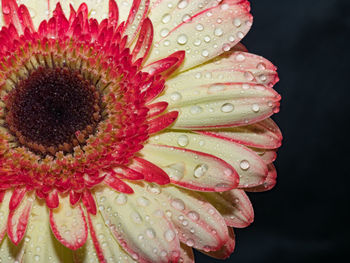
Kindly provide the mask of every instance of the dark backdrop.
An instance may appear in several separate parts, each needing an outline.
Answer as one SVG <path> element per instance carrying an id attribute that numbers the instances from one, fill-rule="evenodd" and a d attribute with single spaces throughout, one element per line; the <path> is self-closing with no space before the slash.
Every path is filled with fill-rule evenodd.
<path id="1" fill-rule="evenodd" d="M 236 231 L 236 250 L 231 257 L 224 262 L 249 263 L 324 262 L 336 262 L 344 256 L 350 242 L 349 226 L 350 222 L 347 212 L 349 208 L 349 197 L 347 193 L 349 172 L 347 167 L 350 163 L 349 137 L 348 133 L 350 100 L 349 96 L 350 85 L 348 80 L 350 72 L 350 0 L 251 0 L 254 23 L 252 29 L 243 42 L 251 52 L 264 56 L 278 66 L 281 80 L 275 88 L 282 96 L 281 112 L 274 117 L 284 134 L 284 143 L 278 154 L 276 165 L 278 172 L 278 184 L 272 191 L 264 193 L 250 194 L 255 210 L 255 222 L 248 228 Z M 196 262 L 222 262 L 207 257 L 196 252 Z"/>

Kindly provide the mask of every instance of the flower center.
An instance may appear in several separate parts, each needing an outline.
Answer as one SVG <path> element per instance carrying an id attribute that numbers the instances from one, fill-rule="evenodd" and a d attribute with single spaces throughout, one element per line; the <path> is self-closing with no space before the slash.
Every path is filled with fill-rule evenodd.
<path id="1" fill-rule="evenodd" d="M 92 83 L 84 78 L 79 72 L 71 70 L 67 68 L 52 68 L 40 67 L 34 71 L 25 79 L 19 81 L 16 86 L 9 94 L 5 102 L 7 111 L 6 116 L 6 122 L 10 131 L 15 135 L 19 143 L 29 148 L 35 152 L 54 155 L 57 151 L 72 152 L 74 147 L 84 143 L 86 138 L 94 132 L 97 125 L 100 120 L 100 94 Z"/>

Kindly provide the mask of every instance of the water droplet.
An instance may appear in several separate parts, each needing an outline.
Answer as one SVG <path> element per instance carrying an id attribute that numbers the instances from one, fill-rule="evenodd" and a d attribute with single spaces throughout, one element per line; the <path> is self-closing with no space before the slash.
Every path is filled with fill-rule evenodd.
<path id="1" fill-rule="evenodd" d="M 238 38 L 242 39 L 244 36 L 245 35 L 241 32 L 238 32 L 237 35 Z"/>
<path id="2" fill-rule="evenodd" d="M 221 111 L 225 113 L 229 113 L 233 111 L 234 109 L 234 108 L 233 104 L 229 103 L 226 103 L 221 106 Z"/>
<path id="3" fill-rule="evenodd" d="M 160 194 L 161 190 L 159 186 L 155 184 L 151 185 L 148 185 L 146 189 L 151 193 L 156 194 Z"/>
<path id="4" fill-rule="evenodd" d="M 182 223 L 183 226 L 187 226 L 188 225 L 188 221 L 186 220 L 185 219 Z"/>
<path id="5" fill-rule="evenodd" d="M 247 90 L 251 87 L 250 86 L 249 84 L 243 84 L 242 87 L 242 89 Z"/>
<path id="6" fill-rule="evenodd" d="M 162 23 L 166 24 L 166 23 L 170 22 L 171 18 L 171 15 L 169 14 L 165 14 L 162 18 Z"/>
<path id="7" fill-rule="evenodd" d="M 201 40 L 200 39 L 196 39 L 194 42 L 195 47 L 196 46 L 200 46 L 201 42 Z"/>
<path id="8" fill-rule="evenodd" d="M 235 27 L 240 27 L 242 23 L 240 19 L 239 18 L 235 18 L 237 19 L 234 19 L 233 23 Z"/>
<path id="9" fill-rule="evenodd" d="M 156 235 L 154 230 L 152 228 L 148 228 L 146 231 L 146 235 L 150 238 L 152 239 L 155 238 L 155 234 Z"/>
<path id="10" fill-rule="evenodd" d="M 208 169 L 208 165 L 204 164 L 199 164 L 201 165 L 197 165 L 195 168 L 194 173 L 194 177 L 199 178 L 203 176 L 207 171 Z"/>
<path id="11" fill-rule="evenodd" d="M 204 41 L 207 43 L 211 41 L 210 35 L 209 37 L 208 35 L 204 37 Z"/>
<path id="12" fill-rule="evenodd" d="M 239 54 L 236 56 L 236 60 L 240 62 L 244 61 L 245 60 L 245 56 L 243 54 Z"/>
<path id="13" fill-rule="evenodd" d="M 189 139 L 187 135 L 181 135 L 178 137 L 178 141 L 177 141 L 180 146 L 184 147 L 188 145 L 189 141 Z"/>
<path id="14" fill-rule="evenodd" d="M 186 245 L 190 247 L 194 246 L 194 240 L 193 239 L 189 239 L 186 241 Z"/>
<path id="15" fill-rule="evenodd" d="M 170 46 L 170 41 L 169 40 L 165 40 L 163 44 L 165 44 L 163 45 L 167 47 Z"/>
<path id="16" fill-rule="evenodd" d="M 40 260 L 40 256 L 39 255 L 35 255 L 34 258 L 35 261 L 39 261 Z"/>
<path id="17" fill-rule="evenodd" d="M 180 199 L 175 199 L 171 201 L 171 206 L 178 210 L 183 210 L 185 209 L 185 205 L 183 201 Z"/>
<path id="18" fill-rule="evenodd" d="M 244 77 L 249 81 L 250 81 L 254 80 L 254 76 L 250 71 L 249 73 L 248 71 L 244 73 Z"/>
<path id="19" fill-rule="evenodd" d="M 161 37 L 166 37 L 169 33 L 169 29 L 165 28 L 161 30 L 160 33 Z"/>
<path id="20" fill-rule="evenodd" d="M 263 63 L 258 63 L 257 65 L 257 69 L 261 70 L 265 70 L 266 69 L 266 65 Z"/>
<path id="21" fill-rule="evenodd" d="M 242 160 L 240 163 L 240 168 L 243 170 L 248 170 L 250 166 L 249 162 L 246 160 Z"/>
<path id="22" fill-rule="evenodd" d="M 220 28 L 216 28 L 214 32 L 215 35 L 218 36 L 222 36 L 223 34 L 223 30 Z"/>
<path id="23" fill-rule="evenodd" d="M 261 107 L 257 104 L 253 104 L 252 107 L 253 112 L 257 112 L 255 113 L 259 112 L 260 108 Z"/>
<path id="24" fill-rule="evenodd" d="M 198 31 L 202 31 L 204 28 L 202 24 L 197 24 L 196 27 L 197 32 Z"/>
<path id="25" fill-rule="evenodd" d="M 188 39 L 186 35 L 184 34 L 182 34 L 178 36 L 177 42 L 181 45 L 183 45 L 187 43 Z"/>
<path id="26" fill-rule="evenodd" d="M 134 223 L 140 224 L 142 223 L 142 219 L 139 213 L 135 211 L 133 212 L 132 212 L 130 216 Z"/>
<path id="27" fill-rule="evenodd" d="M 230 46 L 230 45 L 226 43 L 222 45 L 224 46 L 222 47 L 223 51 L 227 52 L 228 51 L 229 51 L 231 47 Z"/>
<path id="28" fill-rule="evenodd" d="M 191 220 L 195 221 L 199 220 L 199 216 L 200 217 L 198 213 L 194 211 L 190 211 L 188 214 L 188 216 Z"/>
<path id="29" fill-rule="evenodd" d="M 3 14 L 7 15 L 10 14 L 11 10 L 9 6 L 8 5 L 4 5 L 2 8 Z"/>
<path id="30" fill-rule="evenodd" d="M 139 197 L 137 200 L 138 205 L 145 207 L 149 205 L 150 203 L 150 202 L 147 198 L 143 197 Z"/>
<path id="31" fill-rule="evenodd" d="M 201 54 L 202 54 L 203 57 L 208 57 L 209 55 L 209 54 L 208 50 L 203 50 Z"/>
<path id="32" fill-rule="evenodd" d="M 193 106 L 190 108 L 190 112 L 193 114 L 198 114 L 202 112 L 204 110 L 199 106 Z"/>
<path id="33" fill-rule="evenodd" d="M 170 96 L 171 100 L 176 101 L 178 101 L 182 99 L 182 95 L 178 92 L 173 92 Z"/>
<path id="34" fill-rule="evenodd" d="M 169 242 L 173 241 L 176 235 L 175 236 L 175 232 L 169 229 L 170 230 L 167 230 L 164 234 L 165 239 Z"/>
<path id="35" fill-rule="evenodd" d="M 115 200 L 117 204 L 122 205 L 126 203 L 127 201 L 127 196 L 124 194 L 119 194 L 118 197 L 117 196 Z"/>
<path id="36" fill-rule="evenodd" d="M 184 9 L 188 4 L 187 0 L 183 0 L 178 3 L 178 8 L 180 9 Z"/>

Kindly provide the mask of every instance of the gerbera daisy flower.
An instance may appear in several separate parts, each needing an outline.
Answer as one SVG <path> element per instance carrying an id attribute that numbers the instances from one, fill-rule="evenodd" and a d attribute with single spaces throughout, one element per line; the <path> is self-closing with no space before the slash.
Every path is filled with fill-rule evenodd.
<path id="1" fill-rule="evenodd" d="M 232 227 L 247 227 L 253 220 L 253 208 L 245 192 L 270 190 L 275 184 L 276 171 L 273 165 L 282 136 L 277 126 L 269 117 L 278 111 L 280 97 L 272 88 L 278 79 L 275 67 L 264 58 L 248 53 L 245 47 L 239 43 L 252 25 L 249 2 L 245 0 L 148 0 L 28 1 L 1 0 L 0 61 L 0 262 L 194 262 L 192 247 L 216 258 L 226 258 L 232 253 L 235 243 Z"/>

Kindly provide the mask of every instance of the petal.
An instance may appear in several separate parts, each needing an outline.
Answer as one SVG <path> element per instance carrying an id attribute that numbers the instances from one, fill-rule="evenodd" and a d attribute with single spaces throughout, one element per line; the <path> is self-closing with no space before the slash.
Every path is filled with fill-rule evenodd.
<path id="1" fill-rule="evenodd" d="M 89 214 L 88 219 L 90 231 L 91 238 L 93 242 L 90 244 L 91 241 L 85 245 L 85 250 L 95 250 L 99 260 L 99 262 L 117 262 L 122 259 L 124 263 L 125 262 L 134 262 L 134 260 L 130 257 L 128 253 L 124 251 L 113 237 L 109 230 L 106 226 L 102 217 L 100 213 L 94 215 Z M 87 262 L 91 262 L 85 260 Z M 83 260 L 80 261 L 83 262 Z"/>
<path id="2" fill-rule="evenodd" d="M 153 29 L 152 22 L 148 19 L 150 18 L 146 18 L 144 21 L 139 34 L 138 39 L 132 52 L 133 60 L 135 61 L 141 58 L 143 61 L 147 56 L 149 51 L 152 45 L 153 37 Z"/>
<path id="3" fill-rule="evenodd" d="M 264 182 L 268 172 L 267 166 L 255 152 L 245 146 L 232 142 L 209 136 L 208 136 L 186 132 L 175 132 L 166 132 L 153 136 L 149 139 L 149 143 L 154 144 L 167 145 L 176 147 L 181 145 L 180 144 L 184 137 L 188 143 L 183 148 L 205 153 L 216 156 L 231 165 L 240 177 L 239 187 L 249 187 L 259 185 Z"/>
<path id="4" fill-rule="evenodd" d="M 165 101 L 169 103 L 169 109 L 175 109 L 179 111 L 179 117 L 173 127 L 176 128 L 185 128 L 196 129 L 239 126 L 244 126 L 261 121 L 279 110 L 280 95 L 271 88 L 278 80 L 276 69 L 270 62 L 263 58 L 252 54 L 239 52 L 228 52 L 228 53 L 211 62 L 180 74 L 168 80 L 166 84 L 167 86 L 163 95 L 155 101 Z"/>
<path id="5" fill-rule="evenodd" d="M 32 209 L 30 219 L 29 217 L 28 229 L 24 239 L 25 243 L 24 247 L 25 251 L 24 258 L 24 262 L 36 262 L 40 263 L 55 262 L 73 262 L 72 251 L 66 248 L 55 239 L 50 228 L 49 211 L 44 201 L 37 199 L 34 204 Z"/>
<path id="6" fill-rule="evenodd" d="M 203 63 L 217 56 L 226 51 L 239 42 L 250 29 L 252 22 L 252 15 L 249 13 L 250 9 L 249 2 L 244 0 L 227 0 L 221 1 L 211 0 L 209 1 L 179 1 L 178 4 L 171 5 L 166 1 L 157 1 L 151 9 L 150 18 L 154 24 L 156 33 L 154 37 L 155 46 L 147 61 L 154 61 L 167 56 L 172 52 L 176 50 L 186 50 L 186 58 L 180 70 L 186 70 L 190 68 Z M 220 21 L 231 21 L 226 23 L 217 23 Z"/>
<path id="7" fill-rule="evenodd" d="M 149 134 L 157 133 L 158 132 L 166 128 L 172 124 L 174 123 L 178 116 L 178 112 L 176 111 L 172 111 L 158 117 L 149 121 L 149 128 L 148 130 Z"/>
<path id="8" fill-rule="evenodd" d="M 180 241 L 188 246 L 209 251 L 216 250 L 220 248 L 227 242 L 228 238 L 227 227 L 223 218 L 220 214 L 214 207 L 198 194 L 194 192 L 172 186 L 164 186 L 157 191 L 154 189 L 155 185 L 150 185 L 148 190 L 159 203 L 166 212 L 167 216 L 171 219 L 176 228 L 179 233 L 179 237 Z"/>
<path id="9" fill-rule="evenodd" d="M 11 211 L 8 217 L 7 228 L 7 234 L 11 241 L 16 245 L 18 245 L 23 238 L 27 228 L 29 216 L 30 216 L 31 211 L 34 199 L 32 192 L 31 194 L 26 194 L 21 202 L 17 207 L 17 208 Z"/>
<path id="10" fill-rule="evenodd" d="M 185 188 L 201 191 L 225 191 L 237 187 L 239 182 L 239 178 L 233 167 L 224 161 L 214 156 L 200 152 L 182 148 L 160 145 L 146 144 L 140 153 L 144 155 L 143 158 L 155 164 L 165 171 L 169 175 L 171 182 Z M 186 137 L 183 137 L 184 141 L 181 143 L 186 143 Z"/>
<path id="11" fill-rule="evenodd" d="M 10 210 L 15 210 L 19 205 L 23 199 L 27 191 L 25 187 L 18 187 L 16 188 L 15 188 L 11 197 L 11 199 L 9 205 Z"/>
<path id="12" fill-rule="evenodd" d="M 239 228 L 243 228 L 246 227 L 252 223 L 254 219 L 254 211 L 250 201 L 248 197 L 243 190 L 238 189 L 234 189 L 229 191 L 221 193 L 201 193 L 220 213 L 224 218 L 227 225 L 228 226 Z"/>
<path id="13" fill-rule="evenodd" d="M 54 209 L 52 208 L 57 208 L 59 204 L 59 199 L 57 190 L 54 190 L 50 192 L 46 198 L 46 203 L 48 207 L 49 208 Z"/>
<path id="14" fill-rule="evenodd" d="M 226 244 L 219 250 L 215 251 L 207 252 L 202 251 L 202 252 L 211 257 L 218 259 L 225 259 L 229 257 L 233 252 L 235 248 L 235 236 L 232 228 L 228 228 L 229 233 L 229 237 L 230 237 Z"/>
<path id="15" fill-rule="evenodd" d="M 166 77 L 170 75 L 176 70 L 177 70 L 183 61 L 185 57 L 185 52 L 183 51 L 178 51 L 174 53 L 165 58 L 163 58 L 150 64 L 145 66 L 141 71 L 146 72 L 150 74 L 150 75 L 154 75 L 161 74 Z"/>
<path id="16" fill-rule="evenodd" d="M 106 187 L 99 188 L 96 192 L 96 197 L 100 211 L 105 223 L 110 229 L 114 236 L 119 242 L 122 247 L 136 260 L 140 262 L 177 262 L 180 255 L 180 249 L 179 242 L 172 225 L 165 216 L 159 209 L 159 205 L 153 200 L 146 197 L 148 194 L 143 187 L 137 184 L 131 183 L 135 194 L 126 195 L 118 193 Z"/>
<path id="17" fill-rule="evenodd" d="M 267 176 L 264 182 L 261 184 L 254 187 L 252 187 L 244 188 L 245 191 L 252 192 L 262 192 L 267 191 L 272 189 L 276 184 L 277 173 L 275 168 L 273 164 L 269 164 L 268 167 L 269 171 Z"/>
<path id="18" fill-rule="evenodd" d="M 0 245 L 3 238 L 6 233 L 7 227 L 7 223 L 9 212 L 10 212 L 9 207 L 9 202 L 12 195 L 12 191 L 7 191 L 4 196 L 2 201 L 0 204 Z"/>
<path id="19" fill-rule="evenodd" d="M 22 244 L 21 244 L 17 246 L 12 243 L 9 238 L 5 238 L 1 244 L 0 242 L 0 262 L 6 262 L 10 263 L 15 262 L 23 262 L 24 250 L 24 248 Z"/>
<path id="20" fill-rule="evenodd" d="M 247 126 L 236 127 L 217 130 L 205 131 L 202 133 L 210 134 L 217 137 L 227 140 L 233 141 L 247 146 L 265 149 L 273 149 L 277 148 L 281 146 L 282 136 L 281 132 L 277 126 L 272 119 L 268 118 L 260 122 Z"/>
<path id="21" fill-rule="evenodd" d="M 254 148 L 250 148 L 257 153 L 260 157 L 267 165 L 275 161 L 277 157 L 276 149 L 268 150 Z"/>
<path id="22" fill-rule="evenodd" d="M 80 204 L 74 207 L 70 205 L 69 196 L 60 196 L 60 203 L 58 208 L 54 209 L 50 209 L 50 222 L 52 231 L 59 242 L 60 242 L 65 246 L 70 249 L 75 250 L 80 247 L 86 242 L 88 230 L 86 221 L 84 213 Z"/>

